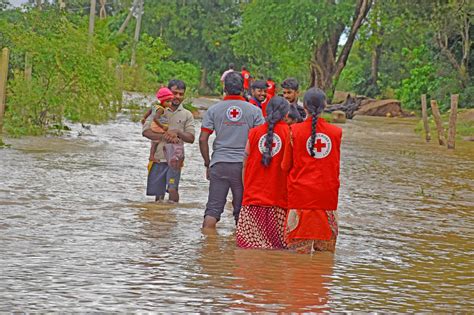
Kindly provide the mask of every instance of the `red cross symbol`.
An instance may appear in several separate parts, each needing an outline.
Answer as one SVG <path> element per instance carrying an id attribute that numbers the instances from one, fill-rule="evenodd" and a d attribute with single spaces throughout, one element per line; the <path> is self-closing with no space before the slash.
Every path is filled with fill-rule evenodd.
<path id="1" fill-rule="evenodd" d="M 317 150 L 317 152 L 321 152 L 323 148 L 325 148 L 327 145 L 320 140 L 322 139 L 317 139 L 317 140 L 314 146 Z"/>
<path id="2" fill-rule="evenodd" d="M 276 148 L 276 143 L 274 140 L 272 143 L 272 150 L 275 146 Z M 265 147 L 266 147 L 268 142 L 265 142 Z"/>
<path id="3" fill-rule="evenodd" d="M 234 118 L 235 118 L 241 113 L 236 109 L 234 108 L 230 113 L 230 115 Z"/>

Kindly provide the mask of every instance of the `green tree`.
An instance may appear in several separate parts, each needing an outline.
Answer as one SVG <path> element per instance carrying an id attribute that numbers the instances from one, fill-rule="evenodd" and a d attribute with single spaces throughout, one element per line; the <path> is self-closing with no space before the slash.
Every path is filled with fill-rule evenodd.
<path id="1" fill-rule="evenodd" d="M 233 0 L 189 1 L 150 1 L 145 3 L 144 30 L 149 34 L 155 37 L 162 37 L 173 51 L 172 59 L 197 64 L 202 70 L 200 84 L 201 91 L 215 88 L 212 84 L 213 80 L 209 80 L 209 76 L 217 77 L 220 71 L 230 62 L 236 62 L 230 43 L 232 35 L 237 31 L 240 14 L 240 7 L 238 1 Z"/>
<path id="2" fill-rule="evenodd" d="M 291 66 L 296 63 L 309 65 L 310 75 L 310 86 L 318 86 L 332 96 L 335 85 L 345 65 L 358 31 L 370 9 L 372 2 L 368 0 L 316 1 L 293 0 L 283 3 L 271 0 L 256 0 L 245 6 L 242 28 L 235 37 L 234 47 L 237 53 L 245 56 L 250 59 L 254 56 L 256 63 L 261 64 L 272 59 L 276 61 L 275 68 Z M 348 38 L 340 49 L 339 44 L 343 35 Z M 293 67 L 294 70 L 302 70 L 302 68 Z"/>
<path id="3" fill-rule="evenodd" d="M 6 41 L 11 49 L 13 74 L 9 81 L 9 92 L 7 100 L 6 122 L 5 127 L 10 134 L 36 134 L 45 132 L 51 125 L 63 125 L 63 117 L 73 121 L 92 122 L 99 122 L 107 120 L 118 110 L 121 93 L 114 72 L 108 61 L 109 56 L 118 56 L 110 51 L 110 46 L 95 41 L 89 51 L 87 47 L 88 37 L 85 25 L 78 26 L 70 22 L 65 16 L 59 17 L 56 11 L 42 10 L 22 13 L 22 18 L 16 20 L 15 24 L 0 20 L 2 30 L 6 30 L 0 40 L 0 44 Z M 33 74 L 31 80 L 25 79 L 22 73 L 24 56 L 28 52 L 33 58 Z"/>

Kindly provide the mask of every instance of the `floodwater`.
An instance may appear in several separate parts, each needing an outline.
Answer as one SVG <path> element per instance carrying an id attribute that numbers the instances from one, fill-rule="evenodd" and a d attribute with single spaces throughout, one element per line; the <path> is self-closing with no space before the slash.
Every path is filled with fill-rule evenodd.
<path id="1" fill-rule="evenodd" d="M 0 312 L 87 312 L 96 311 L 221 312 L 257 311 L 280 312 L 362 311 L 417 312 L 473 311 L 474 307 L 474 143 L 458 142 L 456 151 L 448 151 L 433 143 L 427 144 L 413 132 L 416 121 L 410 120 L 359 117 L 342 126 L 344 130 L 339 214 L 340 230 L 336 254 L 320 253 L 309 256 L 280 251 L 242 250 L 235 247 L 233 222 L 230 209 L 226 211 L 215 235 L 203 235 L 200 229 L 208 188 L 197 143 L 186 147 L 187 158 L 180 187 L 182 203 L 175 205 L 154 204 L 144 193 L 149 142 L 141 136 L 141 126 L 124 115 L 112 122 L 87 129 L 78 126 L 61 138 L 43 137 L 4 140 L 12 147 L 0 150 Z"/>

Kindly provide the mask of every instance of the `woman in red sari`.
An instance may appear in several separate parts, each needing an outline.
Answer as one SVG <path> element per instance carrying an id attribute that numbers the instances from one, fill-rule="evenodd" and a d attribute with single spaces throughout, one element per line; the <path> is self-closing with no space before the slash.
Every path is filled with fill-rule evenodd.
<path id="1" fill-rule="evenodd" d="M 319 117 L 326 104 L 326 97 L 322 89 L 312 88 L 306 91 L 304 98 L 304 106 L 309 118 L 302 122 L 291 126 L 291 135 L 287 141 L 282 165 L 283 169 L 289 171 L 288 182 L 288 211 L 285 228 L 285 239 L 289 248 L 299 252 L 310 253 L 316 250 L 323 250 L 334 251 L 338 232 L 338 228 L 336 212 L 338 201 L 340 160 L 340 146 L 342 134 L 342 129 L 328 123 L 323 119 Z"/>
<path id="2" fill-rule="evenodd" d="M 237 247 L 248 248 L 281 249 L 286 247 L 283 233 L 286 216 L 287 200 L 287 172 L 282 170 L 281 166 L 286 142 L 289 136 L 289 127 L 283 120 L 288 113 L 290 104 L 283 98 L 276 96 L 271 99 L 266 108 L 266 123 L 250 130 L 247 143 L 243 169 L 244 195 L 236 233 Z"/>

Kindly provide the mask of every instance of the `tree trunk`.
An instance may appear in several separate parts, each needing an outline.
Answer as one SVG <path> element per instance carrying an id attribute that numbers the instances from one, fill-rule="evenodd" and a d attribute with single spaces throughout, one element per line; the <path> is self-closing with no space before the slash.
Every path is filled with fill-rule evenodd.
<path id="1" fill-rule="evenodd" d="M 143 10 L 144 0 L 138 0 L 139 2 L 139 6 L 138 10 L 139 10 L 137 18 L 136 26 L 135 30 L 134 39 L 132 50 L 132 53 L 130 65 L 133 67 L 135 65 L 136 61 L 136 49 L 139 39 L 140 31 L 141 27 L 141 23 L 143 12 Z"/>
<path id="2" fill-rule="evenodd" d="M 106 18 L 107 14 L 106 13 L 106 7 L 105 9 L 106 0 L 100 0 L 100 3 L 101 7 L 99 13 L 100 19 L 102 19 Z"/>
<path id="3" fill-rule="evenodd" d="M 334 93 L 335 85 L 347 61 L 351 49 L 358 31 L 369 11 L 373 0 L 358 0 L 353 18 L 353 22 L 346 42 L 343 47 L 338 57 L 337 54 L 337 49 L 340 38 L 345 28 L 344 24 L 337 27 L 328 40 L 320 45 L 315 46 L 313 54 L 313 59 L 311 63 L 311 86 L 318 87 L 325 91 L 331 97 Z"/>
<path id="4" fill-rule="evenodd" d="M 135 0 L 132 5 L 128 14 L 125 20 L 120 27 L 117 33 L 118 34 L 122 34 L 128 25 L 131 19 L 137 3 L 137 0 Z"/>
<path id="5" fill-rule="evenodd" d="M 199 89 L 200 91 L 204 91 L 206 92 L 208 91 L 207 76 L 208 73 L 207 68 L 204 67 L 202 70 L 201 75 L 201 77 Z"/>
<path id="6" fill-rule="evenodd" d="M 443 30 L 438 31 L 436 35 L 436 43 L 451 64 L 457 71 L 459 76 L 461 87 L 463 89 L 468 88 L 470 79 L 469 70 L 469 63 L 471 48 L 471 34 L 470 36 L 471 19 L 470 14 L 467 12 L 469 7 L 464 8 L 464 5 L 469 6 L 468 2 L 463 1 L 457 11 L 462 16 L 458 16 L 461 20 L 459 32 L 455 36 L 460 36 L 462 49 L 461 50 L 460 59 L 458 54 L 455 53 L 449 45 L 449 39 L 447 33 Z"/>
<path id="7" fill-rule="evenodd" d="M 89 40 L 91 41 L 94 34 L 95 15 L 96 9 L 96 0 L 91 0 L 90 7 L 89 25 L 89 29 L 88 33 L 89 35 Z"/>
<path id="8" fill-rule="evenodd" d="M 373 86 L 377 87 L 378 73 L 380 59 L 381 53 L 381 45 L 376 45 L 378 46 L 374 48 L 372 52 L 371 71 L 371 75 L 370 82 Z"/>
<path id="9" fill-rule="evenodd" d="M 36 8 L 41 11 L 42 9 L 42 0 L 36 0 Z"/>
<path id="10" fill-rule="evenodd" d="M 334 73 L 336 64 L 336 57 L 339 39 L 344 29 L 344 25 L 340 25 L 333 33 L 328 40 L 315 48 L 313 55 L 313 59 L 311 63 L 311 77 L 310 86 L 314 87 L 318 87 L 327 92 L 333 89 L 333 85 L 332 74 Z"/>

